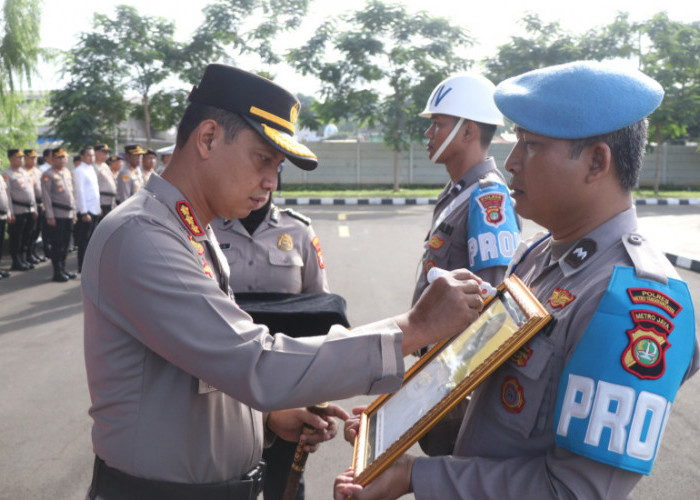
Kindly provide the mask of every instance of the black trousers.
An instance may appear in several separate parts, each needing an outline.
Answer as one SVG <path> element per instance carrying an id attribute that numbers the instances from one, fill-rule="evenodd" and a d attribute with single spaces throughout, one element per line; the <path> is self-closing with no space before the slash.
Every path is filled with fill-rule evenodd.
<path id="1" fill-rule="evenodd" d="M 263 450 L 263 460 L 267 463 L 266 478 L 263 489 L 263 494 L 264 500 L 281 500 L 286 487 L 287 482 L 297 445 L 297 443 L 287 441 L 277 438 L 270 447 Z M 303 475 L 300 480 L 295 500 L 303 500 L 305 492 Z"/>
<path id="2" fill-rule="evenodd" d="M 6 219 L 0 219 L 0 261 L 2 258 L 5 235 Z"/>
<path id="3" fill-rule="evenodd" d="M 23 251 L 26 247 L 28 239 L 32 229 L 33 221 L 32 213 L 24 213 L 26 214 L 15 215 L 15 222 L 8 227 L 9 243 L 9 252 L 14 262 L 19 256 L 23 255 Z"/>
<path id="4" fill-rule="evenodd" d="M 69 246 L 73 227 L 73 222 L 72 218 L 55 218 L 55 226 L 49 226 L 47 223 L 47 235 L 49 239 L 49 243 L 51 250 L 51 259 L 54 266 L 58 264 L 59 266 L 64 264 L 66 259 L 68 246 Z"/>
<path id="5" fill-rule="evenodd" d="M 28 230 L 26 245 L 23 249 L 24 253 L 28 256 L 35 253 L 35 245 L 37 241 L 40 234 L 42 234 L 42 227 L 45 222 L 44 219 L 44 211 L 43 207 L 39 204 L 38 209 L 37 217 L 33 219 Z"/>
<path id="6" fill-rule="evenodd" d="M 74 229 L 74 241 L 77 248 L 78 272 L 81 272 L 83 260 L 87 246 L 98 221 L 99 216 L 90 214 L 91 219 L 89 223 L 82 220 L 83 214 L 78 214 Z"/>

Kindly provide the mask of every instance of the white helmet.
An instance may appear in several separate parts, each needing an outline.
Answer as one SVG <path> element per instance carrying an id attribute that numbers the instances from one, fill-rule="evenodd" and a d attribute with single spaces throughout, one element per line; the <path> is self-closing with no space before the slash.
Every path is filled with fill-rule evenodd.
<path id="1" fill-rule="evenodd" d="M 419 116 L 429 118 L 434 114 L 442 114 L 454 116 L 482 123 L 502 126 L 504 124 L 502 115 L 497 108 L 494 101 L 495 85 L 482 75 L 474 73 L 462 73 L 443 80 L 433 91 L 423 112 Z"/>

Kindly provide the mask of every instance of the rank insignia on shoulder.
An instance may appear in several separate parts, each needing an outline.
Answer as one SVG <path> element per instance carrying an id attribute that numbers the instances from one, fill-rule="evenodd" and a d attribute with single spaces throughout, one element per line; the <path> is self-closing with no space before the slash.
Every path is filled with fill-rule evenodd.
<path id="1" fill-rule="evenodd" d="M 311 219 L 308 217 L 290 208 L 286 208 L 279 211 L 286 214 L 302 222 L 307 226 L 311 225 Z"/>
<path id="2" fill-rule="evenodd" d="M 597 252 L 597 243 L 593 240 L 586 238 L 578 242 L 565 258 L 565 262 L 574 268 L 578 267 L 592 257 Z"/>
<path id="3" fill-rule="evenodd" d="M 277 248 L 283 251 L 289 251 L 293 250 L 294 246 L 292 237 L 288 234 L 283 234 L 279 236 L 277 244 Z"/>
<path id="4" fill-rule="evenodd" d="M 189 204 L 185 200 L 177 202 L 176 209 L 179 216 L 190 232 L 195 236 L 200 236 L 204 235 L 204 232 L 198 223 Z"/>
<path id="5" fill-rule="evenodd" d="M 560 308 L 562 309 L 575 300 L 576 296 L 572 294 L 568 290 L 556 287 L 548 301 L 549 305 L 553 308 Z"/>

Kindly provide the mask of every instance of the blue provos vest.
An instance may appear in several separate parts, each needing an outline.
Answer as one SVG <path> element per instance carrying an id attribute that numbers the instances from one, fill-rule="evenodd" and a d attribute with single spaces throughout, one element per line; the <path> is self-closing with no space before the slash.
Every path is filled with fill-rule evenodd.
<path id="1" fill-rule="evenodd" d="M 500 183 L 492 183 L 484 187 L 479 186 L 472 192 L 469 203 L 468 225 L 467 232 L 468 236 L 469 270 L 474 271 L 495 266 L 506 266 L 510 263 L 520 239 L 516 217 L 507 187 Z"/>
<path id="2" fill-rule="evenodd" d="M 694 352 L 695 333 L 693 305 L 686 283 L 669 277 L 667 285 L 636 277 L 634 268 L 616 266 L 607 289 L 560 379 L 554 419 L 556 445 L 588 458 L 642 474 L 650 473 L 675 396 L 689 366 Z"/>

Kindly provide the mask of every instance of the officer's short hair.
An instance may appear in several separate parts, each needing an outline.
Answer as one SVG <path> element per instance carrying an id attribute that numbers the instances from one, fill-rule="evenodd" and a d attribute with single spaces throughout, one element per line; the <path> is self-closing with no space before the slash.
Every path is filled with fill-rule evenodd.
<path id="1" fill-rule="evenodd" d="M 585 148 L 601 141 L 605 143 L 610 147 L 612 158 L 615 164 L 616 173 L 622 188 L 629 190 L 633 189 L 637 184 L 642 166 L 646 149 L 648 123 L 645 118 L 624 128 L 602 135 L 580 139 L 571 140 L 569 151 L 570 157 L 575 160 Z"/>
<path id="2" fill-rule="evenodd" d="M 243 130 L 251 128 L 238 114 L 215 107 L 194 102 L 191 102 L 186 109 L 178 127 L 176 142 L 178 148 L 183 148 L 190 136 L 200 123 L 206 120 L 211 119 L 215 121 L 221 126 L 224 131 L 224 140 L 227 144 L 233 141 L 238 134 Z"/>
<path id="3" fill-rule="evenodd" d="M 83 146 L 85 147 L 81 148 L 79 152 L 80 156 L 82 156 L 89 150 L 94 150 L 94 147 L 92 146 Z"/>

